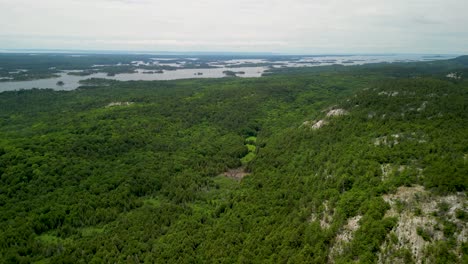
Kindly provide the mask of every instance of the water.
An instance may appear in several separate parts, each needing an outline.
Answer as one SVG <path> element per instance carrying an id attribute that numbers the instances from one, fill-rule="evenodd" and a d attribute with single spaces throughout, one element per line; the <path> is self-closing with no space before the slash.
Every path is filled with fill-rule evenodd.
<path id="1" fill-rule="evenodd" d="M 348 65 L 360 65 L 372 63 L 379 63 L 386 62 L 390 63 L 399 62 L 410 62 L 449 59 L 457 56 L 451 55 L 446 55 L 440 56 L 430 55 L 408 54 L 396 54 L 394 55 L 363 55 L 341 56 L 308 56 L 302 57 L 296 61 L 275 61 L 275 63 L 281 63 L 284 65 L 274 65 L 273 68 L 290 67 L 304 67 L 327 66 L 335 64 Z"/>
<path id="2" fill-rule="evenodd" d="M 223 68 L 201 69 L 180 69 L 169 71 L 165 71 L 162 73 L 142 73 L 152 70 L 146 70 L 140 69 L 135 73 L 116 74 L 115 76 L 109 76 L 105 73 L 97 73 L 86 76 L 78 76 L 68 75 L 66 72 L 60 73 L 60 77 L 27 81 L 16 81 L 0 82 L 0 92 L 14 90 L 38 88 L 50 88 L 56 90 L 73 90 L 80 86 L 79 81 L 91 78 L 103 78 L 122 81 L 141 80 L 149 81 L 160 80 L 170 80 L 196 78 L 218 78 L 225 77 L 224 71 L 228 71 L 226 70 L 237 72 L 242 71 L 246 74 L 238 74 L 238 76 L 246 78 L 251 77 L 260 77 L 267 68 L 265 67 L 240 67 L 238 68 Z M 57 85 L 58 81 L 62 81 L 65 85 Z M 202 73 L 202 75 L 198 75 L 198 73 Z"/>
<path id="3" fill-rule="evenodd" d="M 98 73 L 86 76 L 76 76 L 68 75 L 66 72 L 60 73 L 60 77 L 55 78 L 26 81 L 12 81 L 0 82 L 0 92 L 4 91 L 37 88 L 50 88 L 56 90 L 73 90 L 80 86 L 79 81 L 91 78 L 103 78 L 122 81 L 141 80 L 151 81 L 158 80 L 170 80 L 196 78 L 218 78 L 225 77 L 224 71 L 245 72 L 245 74 L 238 74 L 239 77 L 244 77 L 248 78 L 261 77 L 262 73 L 269 67 L 241 67 L 229 68 L 225 66 L 233 66 L 244 63 L 276 63 L 271 67 L 301 67 L 322 66 L 335 64 L 352 65 L 360 65 L 368 63 L 391 62 L 400 62 L 423 61 L 446 59 L 457 57 L 454 55 L 445 55 L 441 56 L 427 55 L 397 54 L 395 55 L 360 55 L 338 56 L 320 55 L 322 56 L 299 56 L 294 59 L 281 61 L 272 59 L 267 60 L 263 59 L 238 59 L 208 62 L 212 66 L 219 66 L 219 68 L 205 69 L 178 69 L 161 73 L 144 73 L 152 70 L 146 70 L 140 69 L 135 73 L 118 74 L 114 76 L 109 76 L 105 73 Z M 178 59 L 176 58 L 153 58 L 153 64 L 165 65 L 177 67 L 182 66 L 185 61 L 181 61 L 182 64 L 170 63 L 166 63 L 163 61 Z M 134 61 L 132 65 L 144 65 L 148 64 L 141 61 Z M 61 86 L 56 83 L 60 81 L 65 84 Z M 198 58 L 187 58 L 194 61 Z"/>

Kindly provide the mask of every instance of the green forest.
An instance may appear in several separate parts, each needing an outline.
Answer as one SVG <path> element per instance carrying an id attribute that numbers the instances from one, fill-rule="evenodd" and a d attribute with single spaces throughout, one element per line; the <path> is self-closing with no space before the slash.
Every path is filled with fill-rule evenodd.
<path id="1" fill-rule="evenodd" d="M 467 223 L 468 143 L 468 55 L 451 60 L 432 62 L 381 64 L 348 67 L 340 66 L 278 69 L 261 78 L 192 79 L 168 81 L 129 81 L 91 80 L 72 92 L 34 89 L 0 93 L 0 263 L 378 263 L 468 263 Z M 415 224 L 405 232 L 400 228 L 409 225 L 405 219 L 412 219 Z"/>

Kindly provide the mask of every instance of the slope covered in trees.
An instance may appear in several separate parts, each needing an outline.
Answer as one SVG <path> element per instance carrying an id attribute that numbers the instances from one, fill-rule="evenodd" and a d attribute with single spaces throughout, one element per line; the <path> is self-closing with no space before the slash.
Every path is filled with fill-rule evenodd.
<path id="1" fill-rule="evenodd" d="M 466 262 L 466 201 L 468 136 L 468 82 L 463 78 L 458 79 L 445 77 L 452 72 L 464 72 L 466 65 L 447 60 L 434 66 L 428 64 L 380 66 L 310 68 L 254 79 L 187 80 L 163 82 L 100 82 L 98 87 L 85 87 L 69 92 L 35 90 L 0 93 L 0 259 L 6 263 L 95 263 L 240 262 L 345 263 L 355 261 L 366 263 L 390 260 L 439 263 Z M 223 176 L 230 169 L 244 170 L 247 175 L 241 181 Z M 419 220 L 407 233 L 400 230 L 406 218 Z M 410 75 L 394 74 L 411 69 Z"/>

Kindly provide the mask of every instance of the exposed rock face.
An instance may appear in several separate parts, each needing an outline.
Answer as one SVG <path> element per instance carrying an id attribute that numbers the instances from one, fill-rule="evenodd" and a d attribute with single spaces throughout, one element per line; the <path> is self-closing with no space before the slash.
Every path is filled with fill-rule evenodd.
<path id="1" fill-rule="evenodd" d="M 393 146 L 399 144 L 399 140 L 400 136 L 399 134 L 394 134 L 396 135 L 384 136 L 374 139 L 374 145 L 377 146 L 383 145 L 384 146 Z"/>
<path id="2" fill-rule="evenodd" d="M 129 106 L 135 103 L 133 102 L 113 102 L 109 103 L 106 107 L 106 108 L 116 106 Z"/>
<path id="3" fill-rule="evenodd" d="M 302 126 L 309 127 L 312 129 L 318 129 L 325 125 L 327 122 L 323 120 L 318 120 L 320 121 L 307 121 L 303 122 Z"/>
<path id="4" fill-rule="evenodd" d="M 302 126 L 310 127 L 310 128 L 315 130 L 318 129 L 319 129 L 328 123 L 327 119 L 328 119 L 335 116 L 340 116 L 348 114 L 348 113 L 346 110 L 339 108 L 335 109 L 333 109 L 328 111 L 325 118 L 317 121 L 307 121 L 303 122 Z M 324 113 L 326 111 L 325 109 Z"/>
<path id="5" fill-rule="evenodd" d="M 426 108 L 428 102 L 426 101 L 424 101 L 421 106 L 416 110 L 419 112 L 424 111 Z"/>
<path id="6" fill-rule="evenodd" d="M 311 128 L 314 129 L 318 129 L 325 125 L 327 123 L 323 120 L 321 120 L 317 121 L 317 122 L 313 124 Z"/>
<path id="7" fill-rule="evenodd" d="M 335 258 L 335 257 L 343 253 L 343 251 L 346 247 L 346 245 L 353 239 L 355 231 L 358 230 L 360 226 L 359 222 L 362 217 L 360 214 L 356 216 L 348 219 L 347 224 L 343 226 L 343 227 L 340 232 L 339 232 L 335 238 L 335 241 L 330 251 L 330 259 L 332 263 Z"/>
<path id="8" fill-rule="evenodd" d="M 448 74 L 445 76 L 448 78 L 456 79 L 457 80 L 461 79 L 462 74 L 460 73 L 453 72 Z"/>
<path id="9" fill-rule="evenodd" d="M 312 222 L 319 220 L 320 224 L 320 227 L 323 229 L 329 228 L 331 223 L 333 220 L 333 211 L 329 206 L 328 201 L 325 201 L 323 204 L 323 211 L 319 216 L 317 213 L 313 213 L 311 216 L 309 221 Z"/>
<path id="10" fill-rule="evenodd" d="M 391 147 L 401 143 L 407 142 L 411 142 L 426 143 L 428 138 L 425 134 L 418 133 L 412 132 L 414 133 L 401 133 L 386 135 L 373 139 L 373 144 L 376 146 L 386 146 Z"/>
<path id="11" fill-rule="evenodd" d="M 335 116 L 339 116 L 348 114 L 348 112 L 346 110 L 342 109 L 333 109 L 328 112 L 326 116 L 328 117 Z"/>
<path id="12" fill-rule="evenodd" d="M 383 199 L 391 205 L 391 209 L 387 212 L 386 216 L 391 217 L 398 217 L 398 223 L 390 233 L 381 247 L 379 255 L 379 263 L 405 263 L 409 259 L 417 263 L 423 263 L 427 262 L 427 247 L 438 241 L 445 241 L 449 238 L 444 233 L 444 222 L 452 224 L 457 227 L 453 235 L 457 248 L 456 252 L 452 252 L 461 259 L 461 244 L 467 241 L 467 224 L 462 220 L 456 218 L 456 212 L 461 210 L 467 212 L 465 194 L 461 194 L 445 196 L 435 196 L 427 191 L 421 186 L 415 186 L 413 187 L 399 187 L 395 194 L 384 195 Z"/>
<path id="13" fill-rule="evenodd" d="M 399 92 L 397 91 L 381 91 L 383 92 L 379 92 L 378 95 L 379 95 L 394 96 L 392 97 L 399 95 Z"/>

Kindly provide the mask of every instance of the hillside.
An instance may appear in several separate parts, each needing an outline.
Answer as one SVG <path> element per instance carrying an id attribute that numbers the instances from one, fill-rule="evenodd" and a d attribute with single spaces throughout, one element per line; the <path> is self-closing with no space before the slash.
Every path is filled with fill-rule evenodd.
<path id="1" fill-rule="evenodd" d="M 137 82 L 105 82 L 95 87 L 83 87 L 75 91 L 29 90 L 0 93 L 0 262 L 7 263 L 231 263 L 286 262 L 299 263 L 467 263 L 467 245 L 468 123 L 468 82 L 465 78 L 466 56 L 450 61 L 427 63 L 287 69 L 259 79 L 221 79 Z M 460 78 L 446 77 L 453 72 L 462 73 Z"/>

